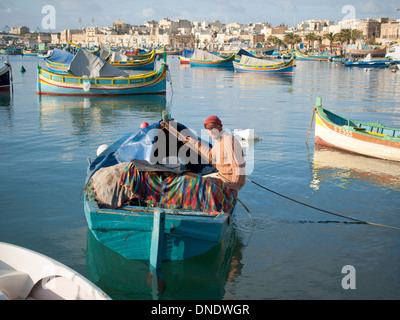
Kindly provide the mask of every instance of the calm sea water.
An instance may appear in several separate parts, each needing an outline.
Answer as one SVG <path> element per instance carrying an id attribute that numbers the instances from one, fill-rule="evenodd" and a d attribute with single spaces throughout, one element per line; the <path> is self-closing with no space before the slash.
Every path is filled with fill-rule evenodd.
<path id="1" fill-rule="evenodd" d="M 361 157 L 332 150 L 314 148 L 314 129 L 306 145 L 316 95 L 321 97 L 325 108 L 352 119 L 400 127 L 400 72 L 394 73 L 387 69 L 365 71 L 361 69 L 346 69 L 337 63 L 297 61 L 294 77 L 261 76 L 235 73 L 231 70 L 194 68 L 179 65 L 177 57 L 168 57 L 172 80 L 166 97 L 84 98 L 38 97 L 36 93 L 36 65 L 44 62 L 34 57 L 13 57 L 14 99 L 0 98 L 0 240 L 33 249 L 58 260 L 88 277 L 115 299 L 400 299 L 400 230 L 360 224 L 299 205 L 248 182 L 238 196 L 251 212 L 252 220 L 240 203 L 237 208 L 232 231 L 221 245 L 206 254 L 186 261 L 164 263 L 162 269 L 165 281 L 160 294 L 152 289 L 148 263 L 126 260 L 98 243 L 88 229 L 84 214 L 82 193 L 88 157 L 93 159 L 98 146 L 105 143 L 110 144 L 124 134 L 134 130 L 144 121 L 151 122 L 159 120 L 163 109 L 167 108 L 176 120 L 199 132 L 206 117 L 216 113 L 228 129 L 252 129 L 263 139 L 245 147 L 252 180 L 272 190 L 301 202 L 357 219 L 392 226 L 400 227 L 400 164 Z M 344 289 L 342 267 L 352 265 L 355 270 L 355 289 Z M 26 73 L 18 72 L 21 66 L 25 67 Z"/>

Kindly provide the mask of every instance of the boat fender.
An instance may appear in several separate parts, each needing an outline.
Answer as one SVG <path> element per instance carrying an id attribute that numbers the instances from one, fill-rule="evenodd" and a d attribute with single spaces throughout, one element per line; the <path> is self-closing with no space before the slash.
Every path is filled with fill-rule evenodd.
<path id="1" fill-rule="evenodd" d="M 99 156 L 102 152 L 108 148 L 108 145 L 106 144 L 102 144 L 104 145 L 100 145 L 97 150 L 96 155 L 97 156 Z"/>

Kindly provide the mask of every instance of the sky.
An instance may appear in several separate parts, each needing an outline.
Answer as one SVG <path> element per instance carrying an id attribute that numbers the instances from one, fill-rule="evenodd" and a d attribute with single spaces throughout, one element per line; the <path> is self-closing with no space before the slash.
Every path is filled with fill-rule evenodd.
<path id="1" fill-rule="evenodd" d="M 168 18 L 173 21 L 177 19 L 186 19 L 192 22 L 197 21 L 206 21 L 211 22 L 217 20 L 225 24 L 233 22 L 244 23 L 268 22 L 275 26 L 282 24 L 290 26 L 296 26 L 304 20 L 319 19 L 331 20 L 335 22 L 348 18 L 357 18 L 361 19 L 387 17 L 400 20 L 400 11 L 394 10 L 400 7 L 400 0 L 292 0 L 203 0 L 199 1 L 185 0 L 106 0 L 0 0 L 0 31 L 4 31 L 6 27 L 14 27 L 27 26 L 32 31 L 56 32 L 66 29 L 75 29 L 92 26 L 103 27 L 112 26 L 114 20 L 121 19 L 126 23 L 133 25 L 143 25 L 145 21 L 158 21 L 164 18 Z M 53 7 L 49 9 L 49 5 Z"/>

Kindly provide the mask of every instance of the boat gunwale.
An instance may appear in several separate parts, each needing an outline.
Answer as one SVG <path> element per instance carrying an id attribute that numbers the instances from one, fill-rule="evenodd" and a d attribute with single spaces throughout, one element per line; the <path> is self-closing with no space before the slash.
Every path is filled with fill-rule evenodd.
<path id="1" fill-rule="evenodd" d="M 399 144 L 400 140 L 400 129 L 390 127 L 377 123 L 366 123 L 358 121 L 353 121 L 348 118 L 342 117 L 328 110 L 327 110 L 320 106 L 318 106 L 316 112 L 319 116 L 329 124 L 335 127 L 342 128 L 351 132 L 356 135 L 354 138 L 354 136 L 351 138 L 357 139 L 357 134 L 358 135 L 372 139 L 376 141 L 385 141 Z M 329 116 L 329 114 L 341 119 L 345 122 L 352 123 L 357 123 L 358 125 L 362 125 L 367 127 L 371 127 L 379 129 L 383 129 L 392 130 L 399 133 L 399 136 L 379 135 L 374 134 L 369 132 L 365 130 L 357 130 L 355 126 L 344 124 L 340 124 L 332 120 Z M 389 147 L 400 148 L 400 144 L 397 146 L 391 146 Z M 335 131 L 330 128 L 330 130 Z"/>

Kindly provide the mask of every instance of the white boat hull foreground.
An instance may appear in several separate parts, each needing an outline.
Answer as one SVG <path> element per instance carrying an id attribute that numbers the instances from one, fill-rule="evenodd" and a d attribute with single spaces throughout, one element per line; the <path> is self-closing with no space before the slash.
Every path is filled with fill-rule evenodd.
<path id="1" fill-rule="evenodd" d="M 110 297 L 87 279 L 70 268 L 51 258 L 31 250 L 7 243 L 0 242 L 0 300 L 110 300 Z"/>

